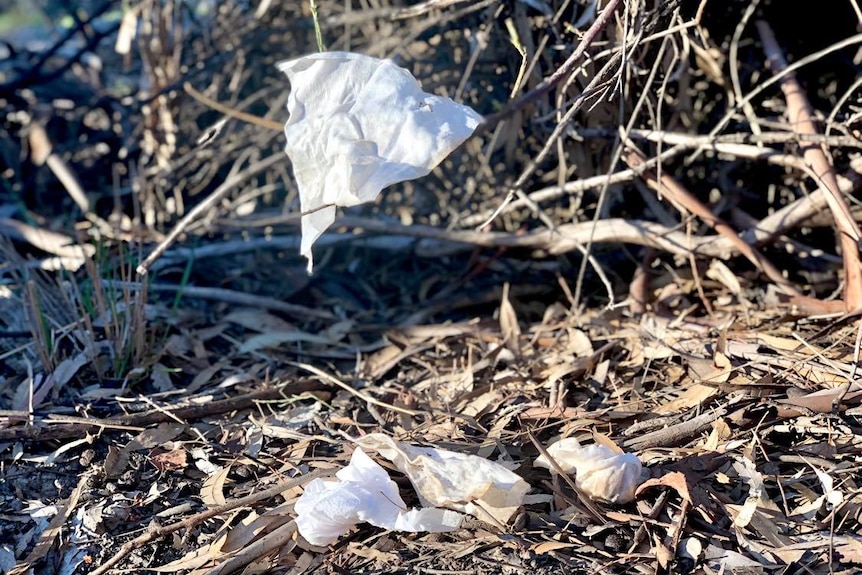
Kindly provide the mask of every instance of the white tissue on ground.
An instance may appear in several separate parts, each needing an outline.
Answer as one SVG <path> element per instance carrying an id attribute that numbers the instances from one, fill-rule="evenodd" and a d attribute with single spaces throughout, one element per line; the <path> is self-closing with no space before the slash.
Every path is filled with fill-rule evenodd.
<path id="1" fill-rule="evenodd" d="M 361 447 L 375 450 L 381 455 L 395 464 L 396 468 L 410 479 L 423 505 L 449 508 L 464 512 L 490 523 L 506 524 L 522 504 L 526 493 L 530 490 L 529 484 L 516 474 L 502 465 L 478 456 L 429 447 L 419 447 L 395 440 L 383 434 L 376 433 L 367 435 L 356 441 Z"/>
<path id="2" fill-rule="evenodd" d="M 635 454 L 627 453 L 619 453 L 604 445 L 594 444 L 583 446 L 574 438 L 566 438 L 547 446 L 548 455 L 553 458 L 562 471 L 567 474 L 575 473 L 575 484 L 589 498 L 605 502 L 622 504 L 632 501 L 635 497 L 635 490 L 642 481 L 642 464 Z M 555 472 L 554 468 L 545 456 L 540 456 L 534 461 L 535 466 L 545 468 Z"/>
<path id="3" fill-rule="evenodd" d="M 350 464 L 336 473 L 337 480 L 316 479 L 310 482 L 294 506 L 299 533 L 312 545 L 327 545 L 333 543 L 357 524 L 363 522 L 391 530 L 419 532 L 442 532 L 458 529 L 463 515 L 450 510 L 431 508 L 409 510 L 398 492 L 397 486 L 389 477 L 386 471 L 358 447 L 352 455 Z"/>

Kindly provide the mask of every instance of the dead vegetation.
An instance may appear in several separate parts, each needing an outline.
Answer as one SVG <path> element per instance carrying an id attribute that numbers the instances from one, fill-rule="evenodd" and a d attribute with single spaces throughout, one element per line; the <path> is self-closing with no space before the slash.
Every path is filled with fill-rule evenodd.
<path id="1" fill-rule="evenodd" d="M 855 0 L 817 4 L 772 0 L 702 1 L 464 0 L 315 2 L 325 47 L 396 59 L 422 80 L 424 88 L 469 104 L 486 117 L 480 131 L 427 177 L 390 188 L 376 205 L 347 209 L 318 244 L 314 277 L 299 256 L 298 200 L 280 130 L 289 87 L 274 63 L 315 50 L 315 29 L 310 2 L 207 3 L 146 0 L 78 7 L 63 25 L 9 38 L 0 65 L 0 235 L 0 534 L 0 572 L 115 573 L 153 568 L 177 573 L 857 573 L 862 570 L 859 364 L 862 275 L 859 258 L 861 12 Z M 332 474 L 349 460 L 353 439 L 372 432 L 515 464 L 535 495 L 509 526 L 472 521 L 448 535 L 386 532 L 364 524 L 327 549 L 311 546 L 296 534 L 292 505 L 311 476 Z M 615 506 L 591 501 L 533 462 L 552 438 L 570 436 L 635 452 L 651 473 L 632 504 Z M 135 271 L 160 243 L 164 249 L 141 276 Z"/>

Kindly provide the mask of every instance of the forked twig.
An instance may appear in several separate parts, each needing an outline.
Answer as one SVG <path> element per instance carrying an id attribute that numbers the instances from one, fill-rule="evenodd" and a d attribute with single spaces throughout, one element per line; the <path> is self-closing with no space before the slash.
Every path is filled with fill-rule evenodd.
<path id="1" fill-rule="evenodd" d="M 721 218 L 715 215 L 710 209 L 691 194 L 686 188 L 665 172 L 659 174 L 654 171 L 648 170 L 642 176 L 646 181 L 649 187 L 660 193 L 676 206 L 692 213 L 697 216 L 724 237 L 743 255 L 763 272 L 780 288 L 787 294 L 797 296 L 801 294 L 781 273 L 771 262 L 755 249 L 740 238 L 734 229 Z M 630 167 L 635 167 L 646 161 L 646 157 L 632 142 L 628 140 L 623 158 Z"/>
<path id="2" fill-rule="evenodd" d="M 550 76 L 545 79 L 533 89 L 514 100 L 509 101 L 498 113 L 487 116 L 474 133 L 477 135 L 494 126 L 502 120 L 527 106 L 530 103 L 548 93 L 561 82 L 572 74 L 582 58 L 586 50 L 594 41 L 602 30 L 608 25 L 621 0 L 609 0 L 601 13 L 583 35 L 577 47 L 561 66 Z"/>
<path id="3" fill-rule="evenodd" d="M 188 214 L 179 221 L 167 236 L 136 269 L 137 273 L 142 276 L 147 274 L 150 267 L 177 239 L 190 224 L 206 211 L 210 209 L 235 186 L 250 177 L 268 169 L 273 165 L 283 160 L 283 154 L 277 153 L 259 161 L 243 171 L 228 176 L 222 184 L 209 196 L 199 204 L 194 207 Z"/>

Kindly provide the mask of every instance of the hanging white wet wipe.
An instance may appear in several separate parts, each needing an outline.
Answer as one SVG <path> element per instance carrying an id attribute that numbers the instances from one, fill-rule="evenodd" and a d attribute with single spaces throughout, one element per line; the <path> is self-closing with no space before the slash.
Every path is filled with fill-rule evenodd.
<path id="1" fill-rule="evenodd" d="M 337 206 L 349 207 L 375 200 L 382 189 L 395 183 L 424 176 L 472 134 L 483 118 L 475 111 L 448 98 L 425 93 L 411 73 L 390 61 L 348 52 L 326 52 L 278 63 L 278 68 L 287 74 L 292 87 L 287 106 L 290 116 L 285 125 L 286 151 L 291 160 L 300 195 L 302 218 L 301 254 L 308 258 L 309 274 L 313 268 L 312 245 L 334 221 Z"/>

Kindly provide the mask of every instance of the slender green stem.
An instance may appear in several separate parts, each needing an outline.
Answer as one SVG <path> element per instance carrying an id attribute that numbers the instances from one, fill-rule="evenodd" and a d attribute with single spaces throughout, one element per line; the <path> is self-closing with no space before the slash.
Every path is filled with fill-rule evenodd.
<path id="1" fill-rule="evenodd" d="M 309 0 L 311 13 L 313 18 L 317 47 L 319 52 L 323 52 L 325 51 L 322 38 L 321 30 L 319 22 L 318 15 L 316 0 Z"/>

